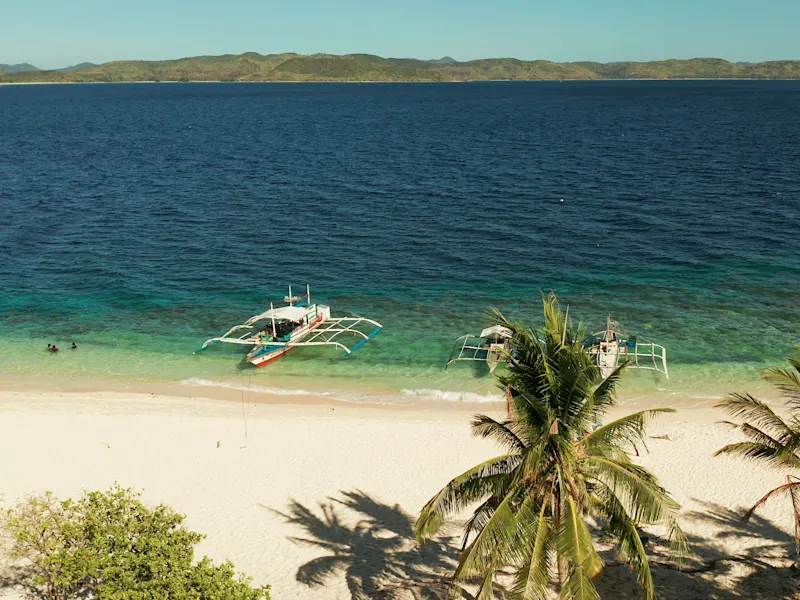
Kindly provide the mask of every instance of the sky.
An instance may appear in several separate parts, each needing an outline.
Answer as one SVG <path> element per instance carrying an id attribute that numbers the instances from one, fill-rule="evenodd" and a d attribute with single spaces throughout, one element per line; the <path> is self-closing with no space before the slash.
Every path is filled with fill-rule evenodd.
<path id="1" fill-rule="evenodd" d="M 491 0 L 280 0 L 70 0 L 1 0 L 0 5 L 0 63 L 29 62 L 41 68 L 57 68 L 85 61 L 96 63 L 128 59 L 156 60 L 201 55 L 236 54 L 249 51 L 261 53 L 367 53 L 390 57 L 438 58 L 447 55 L 459 60 L 495 57 L 513 57 L 525 60 L 543 59 L 561 62 L 588 60 L 603 62 L 656 60 L 672 58 L 717 57 L 737 61 L 800 59 L 800 0 Z"/>

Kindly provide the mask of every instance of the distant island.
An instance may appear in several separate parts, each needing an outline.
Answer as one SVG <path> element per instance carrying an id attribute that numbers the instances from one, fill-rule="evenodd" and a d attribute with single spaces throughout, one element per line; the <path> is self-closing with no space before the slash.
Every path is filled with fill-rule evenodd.
<path id="1" fill-rule="evenodd" d="M 190 81 L 420 81 L 536 80 L 703 79 L 800 79 L 800 61 L 786 60 L 755 63 L 732 63 L 723 59 L 707 58 L 642 62 L 621 62 L 609 63 L 587 62 L 559 63 L 544 60 L 526 61 L 511 58 L 487 59 L 460 62 L 448 57 L 432 60 L 401 58 L 386 58 L 365 54 L 332 55 L 326 54 L 302 55 L 292 53 L 264 55 L 250 52 L 239 55 L 205 56 L 159 61 L 115 61 L 97 65 L 85 63 L 57 70 L 40 70 L 26 63 L 18 65 L 0 65 L 0 83 Z"/>
<path id="2" fill-rule="evenodd" d="M 0 64 L 0 74 L 4 74 L 3 72 L 11 73 L 36 71 L 37 72 L 42 72 L 44 71 L 29 63 L 20 63 L 18 64 Z M 84 62 L 78 64 L 54 70 L 57 72 L 64 72 L 89 68 L 97 66 L 94 63 Z"/>

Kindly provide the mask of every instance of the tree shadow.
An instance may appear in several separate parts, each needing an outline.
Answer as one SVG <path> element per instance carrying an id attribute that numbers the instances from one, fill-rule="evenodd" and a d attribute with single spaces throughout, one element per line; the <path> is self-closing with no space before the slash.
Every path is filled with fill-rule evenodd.
<path id="1" fill-rule="evenodd" d="M 12 592 L 21 593 L 24 597 L 39 598 L 42 590 L 35 584 L 36 570 L 31 564 L 7 564 L 0 571 L 0 597 Z"/>
<path id="2" fill-rule="evenodd" d="M 292 499 L 286 512 L 273 511 L 290 524 L 301 528 L 303 535 L 288 538 L 298 544 L 322 550 L 324 554 L 307 562 L 297 569 L 296 580 L 310 587 L 330 586 L 337 577 L 344 578 L 352 600 L 443 600 L 448 597 L 449 585 L 459 551 L 458 536 L 443 536 L 418 546 L 413 537 L 413 519 L 398 506 L 385 505 L 357 489 L 326 500 L 314 510 Z M 794 551 L 793 537 L 770 521 L 757 515 L 747 525 L 740 521 L 746 509 L 734 510 L 711 503 L 702 503 L 703 509 L 682 516 L 684 522 L 698 525 L 697 529 L 711 531 L 712 535 L 688 534 L 694 555 L 679 565 L 669 554 L 668 542 L 657 535 L 646 534 L 646 543 L 658 599 L 663 600 L 748 600 L 759 598 L 774 600 L 797 600 L 800 596 L 800 572 L 793 567 Z M 606 567 L 594 581 L 601 598 L 608 600 L 640 600 L 641 592 L 635 577 L 608 546 L 602 553 Z M 456 591 L 462 599 L 473 599 L 468 590 Z M 502 598 L 505 590 L 497 589 L 497 597 Z"/>
<path id="3" fill-rule="evenodd" d="M 687 534 L 694 554 L 679 565 L 670 555 L 667 541 L 656 535 L 648 535 L 646 547 L 649 555 L 658 598 L 689 600 L 699 599 L 738 600 L 765 598 L 772 600 L 800 599 L 800 574 L 793 564 L 795 558 L 793 537 L 767 519 L 755 514 L 749 523 L 742 523 L 741 518 L 747 509 L 734 510 L 712 503 L 703 502 L 703 511 L 693 511 L 681 517 L 684 523 L 692 523 L 716 532 L 709 537 L 693 534 Z M 625 600 L 641 597 L 634 576 L 617 561 L 613 551 L 604 552 L 607 567 L 595 582 L 602 598 Z"/>
<path id="4" fill-rule="evenodd" d="M 793 552 L 794 539 L 791 535 L 767 519 L 757 514 L 753 515 L 747 523 L 742 522 L 743 515 L 748 511 L 745 507 L 735 510 L 713 503 L 703 502 L 704 511 L 692 511 L 683 517 L 684 521 L 704 523 L 714 526 L 717 532 L 713 538 L 708 539 L 698 548 L 697 553 L 706 552 L 713 556 L 713 552 L 724 552 L 720 546 L 722 541 L 737 540 L 742 541 L 749 540 L 757 542 L 752 544 L 744 551 L 745 555 L 755 557 L 767 555 L 787 559 Z"/>
<path id="5" fill-rule="evenodd" d="M 451 589 L 449 576 L 453 573 L 458 550 L 455 537 L 445 536 L 430 540 L 421 546 L 416 543 L 413 532 L 413 519 L 397 505 L 391 506 L 380 502 L 360 490 L 340 492 L 340 496 L 319 504 L 318 512 L 294 500 L 290 501 L 286 512 L 274 511 L 288 523 L 303 529 L 304 535 L 288 538 L 295 543 L 323 550 L 325 554 L 300 566 L 296 574 L 296 580 L 310 587 L 319 587 L 330 583 L 333 578 L 343 576 L 353 600 L 398 600 L 410 598 L 417 600 L 444 600 Z M 473 598 L 464 590 L 459 590 L 457 598 Z"/>

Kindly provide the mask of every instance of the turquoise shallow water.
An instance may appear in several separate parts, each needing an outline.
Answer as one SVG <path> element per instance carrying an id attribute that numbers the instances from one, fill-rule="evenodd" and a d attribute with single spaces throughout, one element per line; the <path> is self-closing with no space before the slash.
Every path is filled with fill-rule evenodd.
<path id="1" fill-rule="evenodd" d="M 620 82 L 616 83 L 511 83 L 396 85 L 187 84 L 5 87 L 0 95 L 0 116 L 7 125 L 0 136 L 0 198 L 8 216 L 0 224 L 0 378 L 6 381 L 159 381 L 221 386 L 254 386 L 283 393 L 322 391 L 354 401 L 376 394 L 390 402 L 422 399 L 481 400 L 495 393 L 490 376 L 469 364 L 442 370 L 454 337 L 481 329 L 484 310 L 493 304 L 517 318 L 539 321 L 539 290 L 553 289 L 590 328 L 610 313 L 630 332 L 668 347 L 671 380 L 640 372 L 626 376 L 625 394 L 705 396 L 754 385 L 759 368 L 780 362 L 800 341 L 799 180 L 793 157 L 800 155 L 800 126 L 794 116 L 800 85 L 789 82 Z M 381 321 L 386 330 L 347 360 L 336 350 L 301 349 L 265 369 L 249 368 L 238 348 L 215 347 L 197 356 L 191 353 L 205 340 L 284 297 L 286 284 L 305 285 L 338 315 L 357 314 Z M 43 350 L 52 341 L 63 349 L 54 357 Z M 65 351 L 74 339 L 80 350 Z"/>

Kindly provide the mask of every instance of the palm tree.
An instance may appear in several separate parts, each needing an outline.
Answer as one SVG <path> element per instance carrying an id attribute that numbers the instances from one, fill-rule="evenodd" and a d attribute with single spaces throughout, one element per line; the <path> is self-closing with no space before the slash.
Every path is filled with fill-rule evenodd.
<path id="1" fill-rule="evenodd" d="M 748 394 L 731 394 L 724 401 L 717 405 L 733 417 L 745 419 L 741 424 L 724 421 L 742 432 L 748 440 L 727 445 L 716 452 L 714 456 L 727 454 L 761 462 L 770 467 L 782 469 L 796 469 L 800 467 L 800 360 L 789 358 L 789 367 L 768 369 L 762 373 L 762 377 L 777 387 L 784 399 L 789 413 L 787 419 L 780 418 L 768 405 Z M 787 474 L 786 483 L 768 492 L 743 516 L 742 521 L 748 521 L 758 507 L 775 496 L 787 496 L 791 499 L 794 516 L 796 553 L 800 555 L 800 478 Z"/>
<path id="2" fill-rule="evenodd" d="M 683 554 L 689 547 L 676 519 L 679 506 L 648 470 L 632 462 L 627 450 L 643 441 L 647 420 L 672 409 L 655 409 L 638 412 L 597 428 L 603 414 L 616 403 L 614 392 L 624 364 L 603 380 L 594 361 L 581 344 L 582 333 L 574 330 L 554 294 L 544 297 L 544 327 L 539 340 L 534 330 L 507 319 L 494 308 L 490 320 L 511 330 L 512 335 L 505 376 L 498 377 L 501 388 L 507 391 L 510 407 L 506 420 L 500 421 L 478 414 L 472 423 L 473 434 L 498 441 L 508 452 L 490 459 L 455 477 L 423 507 L 414 530 L 420 542 L 436 533 L 447 516 L 479 504 L 465 526 L 462 548 L 453 583 L 479 579 L 478 599 L 492 599 L 499 570 L 511 569 L 514 576 L 509 588 L 511 598 L 543 599 L 554 582 L 563 599 L 599 598 L 591 580 L 604 568 L 586 519 L 595 519 L 616 540 L 620 554 L 635 571 L 645 599 L 654 599 L 654 585 L 639 526 L 664 523 L 674 551 Z"/>

